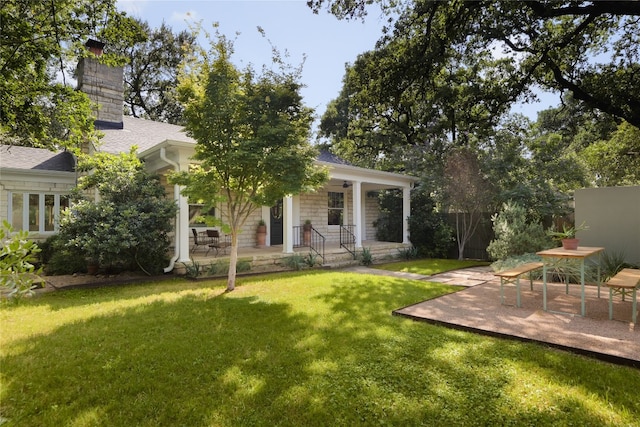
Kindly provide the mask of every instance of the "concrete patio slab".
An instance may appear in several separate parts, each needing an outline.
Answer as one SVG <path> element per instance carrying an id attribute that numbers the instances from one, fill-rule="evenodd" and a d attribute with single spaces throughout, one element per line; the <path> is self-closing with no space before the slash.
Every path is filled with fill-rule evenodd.
<path id="1" fill-rule="evenodd" d="M 505 287 L 505 305 L 500 304 L 500 283 L 494 276 L 493 279 L 457 292 L 396 310 L 392 314 L 418 320 L 495 336 L 536 342 L 615 363 L 640 367 L 640 327 L 631 323 L 631 302 L 614 301 L 614 320 L 608 319 L 608 288 L 601 289 L 601 298 L 597 298 L 597 287 L 588 285 L 586 291 L 586 317 L 580 317 L 580 289 L 578 285 L 571 285 L 567 296 L 564 284 L 548 284 L 548 312 L 543 310 L 542 283 L 534 282 L 534 291 L 529 290 L 529 282 L 524 280 L 521 286 L 522 308 L 515 307 L 516 295 L 515 286 Z M 468 282 L 473 273 L 465 272 L 462 282 Z M 426 280 L 436 281 L 434 276 Z"/>

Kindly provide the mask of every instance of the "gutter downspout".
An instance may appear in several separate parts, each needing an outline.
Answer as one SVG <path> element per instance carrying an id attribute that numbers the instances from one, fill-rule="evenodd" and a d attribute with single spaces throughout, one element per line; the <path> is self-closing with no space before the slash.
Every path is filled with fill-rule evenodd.
<path id="1" fill-rule="evenodd" d="M 180 233 L 179 220 L 180 214 L 179 209 L 176 215 L 175 222 L 174 251 L 174 256 L 170 260 L 169 265 L 163 269 L 164 273 L 169 273 L 174 269 L 175 263 L 178 260 L 180 251 L 179 242 Z M 179 164 L 171 160 L 166 157 L 166 150 L 163 146 L 160 150 L 160 159 L 164 161 L 173 167 L 176 172 L 179 172 L 180 170 Z M 177 204 L 179 201 L 180 189 L 177 183 L 174 187 L 174 200 Z"/>

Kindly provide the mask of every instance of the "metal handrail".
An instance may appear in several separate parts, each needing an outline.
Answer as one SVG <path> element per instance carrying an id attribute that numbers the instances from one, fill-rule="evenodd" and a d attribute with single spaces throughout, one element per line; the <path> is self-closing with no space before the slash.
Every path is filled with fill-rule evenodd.
<path id="1" fill-rule="evenodd" d="M 356 253 L 355 242 L 356 242 L 354 230 L 355 230 L 355 225 L 340 225 L 340 247 L 342 247 L 352 254 L 355 260 L 357 255 Z"/>
<path id="2" fill-rule="evenodd" d="M 310 252 L 317 254 L 322 260 L 323 264 L 325 260 L 325 248 L 326 238 L 319 231 L 312 227 L 309 230 L 309 234 L 305 236 L 305 226 L 293 226 L 293 247 L 309 247 Z"/>

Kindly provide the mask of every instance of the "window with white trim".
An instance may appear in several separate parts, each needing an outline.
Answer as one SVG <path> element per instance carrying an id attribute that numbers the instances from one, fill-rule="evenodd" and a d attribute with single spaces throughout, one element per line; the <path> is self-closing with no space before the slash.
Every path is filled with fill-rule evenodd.
<path id="1" fill-rule="evenodd" d="M 15 231 L 26 230 L 30 232 L 46 233 L 58 231 L 59 226 L 60 213 L 69 206 L 69 197 L 67 194 L 45 193 L 31 193 L 11 192 L 9 195 L 9 207 L 8 218 Z"/>
<path id="2" fill-rule="evenodd" d="M 343 225 L 344 209 L 344 193 L 340 192 L 328 192 L 328 225 Z"/>

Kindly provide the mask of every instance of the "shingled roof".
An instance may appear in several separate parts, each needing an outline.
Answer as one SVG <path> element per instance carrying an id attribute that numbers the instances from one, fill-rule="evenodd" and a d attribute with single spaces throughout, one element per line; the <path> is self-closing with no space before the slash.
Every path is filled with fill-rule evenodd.
<path id="1" fill-rule="evenodd" d="M 75 171 L 75 161 L 72 154 L 66 151 L 56 152 L 50 151 L 46 149 L 18 146 L 0 145 L 0 168 L 8 168 L 28 170 L 40 170 L 70 172 Z"/>
<path id="2" fill-rule="evenodd" d="M 318 161 L 343 165 L 353 166 L 351 163 L 328 151 L 322 150 L 319 154 L 317 158 Z"/>
<path id="3" fill-rule="evenodd" d="M 187 136 L 182 126 L 127 116 L 123 116 L 124 129 L 106 129 L 101 131 L 105 134 L 98 147 L 98 150 L 114 154 L 125 152 L 129 152 L 131 147 L 135 145 L 138 147 L 138 152 L 143 152 L 167 140 L 172 141 L 186 142 L 196 144 L 195 140 Z"/>

